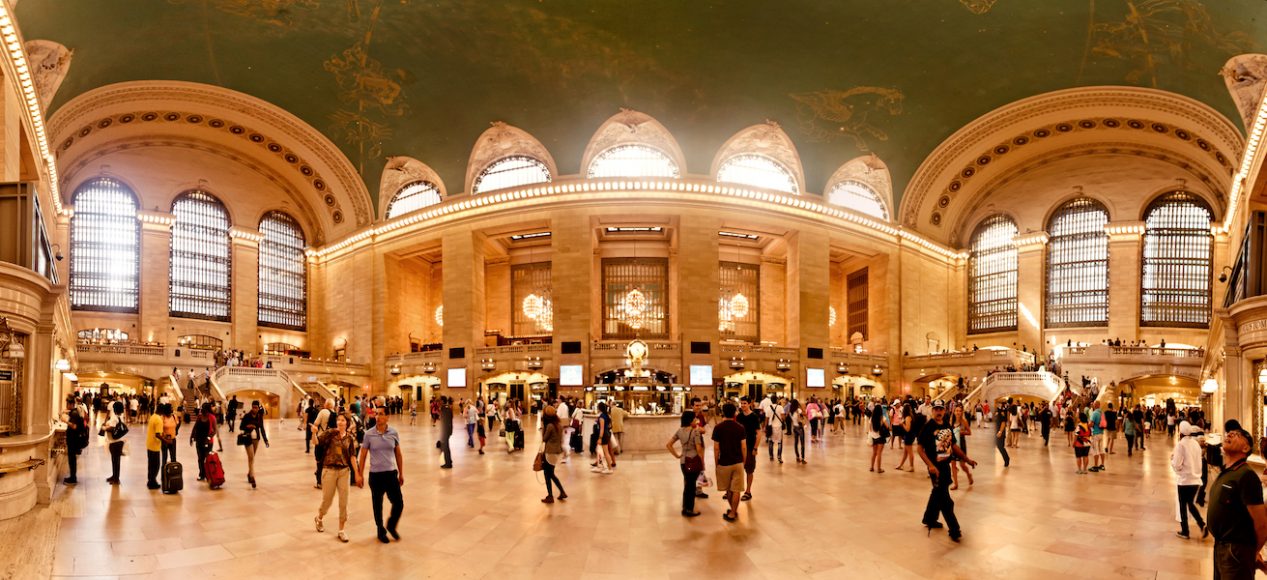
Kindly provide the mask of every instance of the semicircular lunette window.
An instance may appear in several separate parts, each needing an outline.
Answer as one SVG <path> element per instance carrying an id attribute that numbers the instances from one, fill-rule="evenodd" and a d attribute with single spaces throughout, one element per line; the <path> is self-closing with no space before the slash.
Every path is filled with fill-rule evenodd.
<path id="1" fill-rule="evenodd" d="M 679 178 L 680 172 L 676 162 L 663 152 L 650 146 L 635 144 L 625 144 L 607 149 L 594 158 L 587 171 L 587 178 L 647 177 Z"/>
<path id="2" fill-rule="evenodd" d="M 858 181 L 849 180 L 841 182 L 833 186 L 827 197 L 830 204 L 849 209 L 884 220 L 889 220 L 887 209 L 876 192 L 870 187 Z"/>
<path id="3" fill-rule="evenodd" d="M 393 197 L 388 206 L 386 214 L 387 219 L 392 219 L 442 202 L 438 188 L 432 183 L 425 181 L 416 181 L 401 188 Z"/>
<path id="4" fill-rule="evenodd" d="M 550 182 L 552 178 L 549 168 L 539 160 L 526 156 L 518 155 L 502 158 L 492 163 L 483 170 L 475 180 L 472 186 L 472 192 L 476 194 L 502 189 L 516 187 L 538 183 Z"/>
<path id="5" fill-rule="evenodd" d="M 782 165 L 770 158 L 755 154 L 741 154 L 729 158 L 723 162 L 718 170 L 716 179 L 720 182 L 739 184 L 768 189 L 783 191 L 790 193 L 798 193 L 797 181 L 790 171 Z"/>

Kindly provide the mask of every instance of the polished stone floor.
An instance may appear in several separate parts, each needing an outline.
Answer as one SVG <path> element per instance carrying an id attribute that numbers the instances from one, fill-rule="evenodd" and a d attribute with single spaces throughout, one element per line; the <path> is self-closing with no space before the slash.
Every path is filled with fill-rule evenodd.
<path id="1" fill-rule="evenodd" d="M 543 485 L 531 470 L 532 454 L 507 454 L 501 440 L 483 457 L 465 447 L 465 432 L 455 434 L 455 469 L 441 470 L 431 425 L 407 426 L 407 419 L 395 421 L 405 440 L 406 478 L 402 541 L 383 546 L 375 537 L 368 489 L 351 491 L 348 545 L 337 542 L 331 513 L 325 533 L 316 533 L 312 523 L 321 495 L 312 485 L 312 465 L 294 421 L 270 425 L 273 445 L 257 458 L 258 490 L 245 484 L 245 456 L 241 448 L 227 448 L 223 456 L 229 484 L 215 492 L 194 481 L 197 471 L 187 471 L 185 492 L 168 497 L 144 488 L 145 455 L 135 440 L 119 487 L 104 484 L 109 462 L 103 448 L 93 445 L 81 461 L 79 486 L 57 488 L 55 507 L 62 517 L 52 568 L 53 577 L 273 578 L 587 578 L 812 577 L 833 578 L 1210 578 L 1212 543 L 1177 539 L 1173 477 L 1168 466 L 1170 441 L 1154 436 L 1147 453 L 1130 458 L 1120 449 L 1102 474 L 1076 475 L 1072 453 L 1059 439 L 1046 449 L 1036 434 L 1023 440 L 1007 470 L 984 436 L 973 437 L 969 451 L 981 462 L 974 485 L 953 492 L 965 536 L 962 544 L 951 543 L 943 529 L 928 535 L 919 522 L 929 487 L 925 474 L 893 471 L 900 451 L 887 448 L 884 475 L 866 471 L 869 452 L 856 427 L 810 447 L 807 465 L 796 464 L 788 447 L 782 466 L 761 456 L 752 502 L 743 503 L 738 524 L 723 522 L 720 493 L 700 503 L 703 516 L 689 520 L 679 515 L 680 472 L 668 453 L 622 457 L 615 475 L 592 474 L 586 461 L 574 461 L 560 469 L 570 500 L 545 506 Z M 179 447 L 187 470 L 193 467 L 193 448 Z"/>

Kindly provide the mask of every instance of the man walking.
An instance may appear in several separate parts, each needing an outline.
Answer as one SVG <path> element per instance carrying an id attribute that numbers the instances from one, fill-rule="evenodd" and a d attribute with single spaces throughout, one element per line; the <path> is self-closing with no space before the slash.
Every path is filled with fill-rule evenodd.
<path id="1" fill-rule="evenodd" d="M 736 419 L 736 408 L 734 404 L 727 402 L 722 407 L 723 420 L 714 427 L 712 437 L 714 445 L 715 472 L 717 488 L 722 491 L 730 506 L 722 518 L 729 522 L 736 521 L 740 495 L 744 489 L 744 477 L 743 468 L 747 453 L 745 429 Z"/>
<path id="2" fill-rule="evenodd" d="M 1007 409 L 1006 405 L 1000 404 L 995 410 L 994 414 L 996 425 L 996 447 L 1003 459 L 1005 468 L 1010 466 L 1010 457 L 1006 449 L 1007 443 L 1008 428 Z"/>
<path id="3" fill-rule="evenodd" d="M 753 481 L 756 465 L 756 454 L 763 423 L 763 416 L 753 408 L 749 397 L 741 397 L 740 412 L 737 420 L 744 427 L 746 449 L 744 465 L 744 469 L 746 476 L 746 484 L 741 500 L 746 502 L 752 498 Z"/>
<path id="4" fill-rule="evenodd" d="M 372 506 L 379 542 L 389 543 L 388 534 L 392 539 L 401 540 L 396 528 L 403 510 L 403 500 L 401 488 L 404 484 L 403 459 L 398 432 L 389 425 L 388 413 L 381 409 L 376 415 L 374 428 L 365 433 L 359 457 L 357 473 L 357 486 L 364 488 L 364 477 L 367 455 L 370 459 L 369 480 L 372 497 Z M 385 494 L 391 505 L 390 515 L 385 525 L 382 518 L 383 498 Z"/>
<path id="5" fill-rule="evenodd" d="M 1047 402 L 1043 402 L 1041 409 L 1038 415 L 1040 423 L 1041 434 L 1044 441 L 1044 446 L 1047 448 L 1049 441 L 1053 414 Z"/>
<path id="6" fill-rule="evenodd" d="M 450 398 L 446 396 L 442 396 L 440 402 L 440 438 L 439 445 L 440 450 L 443 455 L 444 462 L 440 467 L 444 469 L 451 469 L 452 465 L 450 443 L 450 439 L 453 433 L 453 408 L 454 404 Z"/>
<path id="7" fill-rule="evenodd" d="M 1105 470 L 1104 461 L 1104 442 L 1105 420 L 1104 414 L 1100 409 L 1100 403 L 1094 400 L 1091 405 L 1092 409 L 1089 419 L 1092 434 L 1091 447 L 1091 458 L 1092 466 L 1088 470 L 1092 472 L 1099 472 Z"/>
<path id="8" fill-rule="evenodd" d="M 945 520 L 950 539 L 958 543 L 963 535 L 954 512 L 954 503 L 949 494 L 949 487 L 952 481 L 951 460 L 957 458 L 975 468 L 977 463 L 966 455 L 954 442 L 954 434 L 953 429 L 946 420 L 944 403 L 939 400 L 932 403 L 932 417 L 925 425 L 918 437 L 919 443 L 917 449 L 920 457 L 927 465 L 930 478 L 933 484 L 923 517 L 923 524 L 931 530 L 943 527 L 938 521 L 939 512 Z"/>
<path id="9" fill-rule="evenodd" d="M 237 395 L 233 395 L 227 405 L 227 421 L 229 429 L 229 432 L 233 432 L 237 413 L 241 405 L 236 396 Z"/>
<path id="10" fill-rule="evenodd" d="M 302 419 L 305 429 L 305 453 L 311 453 L 313 435 L 311 427 L 316 420 L 319 410 L 313 400 L 309 399 L 308 404 Z"/>
<path id="11" fill-rule="evenodd" d="M 1185 421 L 1179 424 L 1180 439 L 1173 451 L 1171 465 L 1177 480 L 1181 529 L 1176 535 L 1181 538 L 1189 539 L 1188 515 L 1191 513 L 1204 537 L 1208 536 L 1208 530 L 1202 517 L 1193 502 L 1201 485 L 1202 453 L 1200 445 L 1192 435 L 1193 430 L 1189 422 Z"/>
<path id="12" fill-rule="evenodd" d="M 611 427 L 613 444 L 612 449 L 614 455 L 619 455 L 623 445 L 624 422 L 629 413 L 619 404 L 615 404 L 609 413 L 612 422 Z"/>
<path id="13" fill-rule="evenodd" d="M 1104 412 L 1104 427 L 1106 443 L 1106 454 L 1114 454 L 1113 450 L 1118 428 L 1118 414 L 1114 409 L 1113 403 L 1108 403 Z"/>
<path id="14" fill-rule="evenodd" d="M 1262 483 L 1257 474 L 1246 463 L 1251 447 L 1250 435 L 1235 422 L 1230 421 L 1222 445 L 1224 464 L 1220 474 L 1211 488 L 1207 517 L 1208 527 L 1215 540 L 1213 556 L 1215 580 L 1253 580 L 1257 569 L 1262 569 L 1264 565 L 1259 553 L 1267 539 L 1267 510 L 1264 506 Z"/>

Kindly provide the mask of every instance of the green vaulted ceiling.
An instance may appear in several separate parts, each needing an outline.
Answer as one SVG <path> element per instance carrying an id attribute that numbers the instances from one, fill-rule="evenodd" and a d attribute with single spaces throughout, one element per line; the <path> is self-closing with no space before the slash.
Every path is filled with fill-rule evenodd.
<path id="1" fill-rule="evenodd" d="M 717 148 L 737 130 L 767 119 L 779 122 L 794 139 L 803 158 L 809 191 L 819 191 L 836 166 L 864 152 L 875 152 L 889 165 L 899 194 L 923 158 L 956 129 L 996 107 L 1038 93 L 1084 85 L 1119 84 L 1154 87 L 1198 98 L 1241 125 L 1218 70 L 1231 55 L 1261 50 L 1267 39 L 1267 1 L 1257 0 L 635 0 L 21 0 L 16 11 L 26 38 L 58 41 L 76 52 L 53 108 L 90 89 L 125 80 L 180 80 L 210 83 L 250 94 L 285 108 L 323 132 L 346 153 L 374 196 L 386 155 L 410 155 L 434 167 L 454 191 L 460 190 L 471 146 L 490 121 L 502 120 L 531 132 L 551 150 L 562 173 L 576 173 L 584 147 L 599 123 L 625 106 L 660 119 L 681 143 L 692 173 L 707 173 Z"/>

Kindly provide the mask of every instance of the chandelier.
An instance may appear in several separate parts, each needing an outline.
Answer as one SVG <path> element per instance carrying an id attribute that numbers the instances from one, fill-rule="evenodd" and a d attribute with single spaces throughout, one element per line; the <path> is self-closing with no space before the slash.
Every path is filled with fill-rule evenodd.
<path id="1" fill-rule="evenodd" d="M 837 318 L 837 314 L 836 310 L 833 306 L 829 306 L 829 326 L 835 326 Z"/>
<path id="2" fill-rule="evenodd" d="M 443 312 L 444 308 L 442 304 L 436 308 L 434 315 L 435 320 L 438 326 L 443 327 L 444 325 Z"/>
<path id="3" fill-rule="evenodd" d="M 733 332 L 736 327 L 736 321 L 746 317 L 749 313 L 749 300 L 741 293 L 736 293 L 732 297 L 728 298 L 724 296 L 719 299 L 719 331 L 724 332 Z"/>
<path id="4" fill-rule="evenodd" d="M 640 329 L 645 325 L 648 307 L 648 302 L 645 294 L 637 288 L 633 288 L 624 297 L 621 304 L 622 309 L 622 318 L 624 323 L 635 330 Z"/>
<path id="5" fill-rule="evenodd" d="M 544 296 L 539 296 L 534 292 L 525 297 L 522 302 L 521 307 L 522 312 L 526 318 L 535 322 L 538 329 L 547 332 L 552 332 L 553 328 L 553 323 L 552 302 L 548 294 Z"/>

